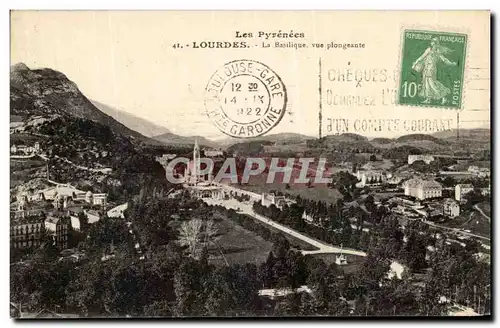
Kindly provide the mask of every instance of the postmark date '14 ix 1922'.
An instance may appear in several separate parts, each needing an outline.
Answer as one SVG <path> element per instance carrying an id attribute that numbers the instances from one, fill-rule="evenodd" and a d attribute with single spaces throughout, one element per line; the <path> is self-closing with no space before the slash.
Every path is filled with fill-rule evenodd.
<path id="1" fill-rule="evenodd" d="M 287 95 L 286 88 L 281 79 L 274 71 L 262 63 L 251 60 L 237 60 L 225 64 L 212 75 L 206 87 L 205 105 L 207 114 L 220 131 L 227 135 L 238 138 L 250 138 L 262 135 L 268 132 L 280 122 L 284 115 L 287 102 Z"/>

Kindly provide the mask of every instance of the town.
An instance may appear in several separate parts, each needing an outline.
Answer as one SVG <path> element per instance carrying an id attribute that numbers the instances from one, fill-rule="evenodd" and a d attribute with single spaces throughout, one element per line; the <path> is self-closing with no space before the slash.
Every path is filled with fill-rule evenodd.
<path id="1" fill-rule="evenodd" d="M 22 63 L 11 68 L 10 178 L 10 313 L 13 318 L 178 317 L 228 316 L 233 317 L 331 316 L 336 317 L 384 316 L 487 316 L 491 314 L 491 166 L 490 129 L 461 129 L 459 134 L 413 134 L 390 138 L 372 138 L 350 133 L 317 137 L 293 133 L 270 134 L 247 140 L 212 140 L 201 136 L 183 137 L 143 120 L 138 127 L 136 117 L 120 124 L 114 117 L 119 111 L 88 100 L 64 74 L 50 69 L 31 69 Z M 57 103 L 44 96 L 57 89 Z M 146 136 L 154 128 L 159 133 Z"/>

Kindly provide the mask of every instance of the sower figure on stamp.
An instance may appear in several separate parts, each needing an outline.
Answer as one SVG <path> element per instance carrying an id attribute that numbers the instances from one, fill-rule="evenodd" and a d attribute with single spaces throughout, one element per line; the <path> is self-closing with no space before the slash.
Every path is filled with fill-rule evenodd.
<path id="1" fill-rule="evenodd" d="M 438 38 L 433 38 L 430 45 L 418 59 L 412 64 L 412 69 L 418 72 L 422 72 L 422 83 L 419 96 L 426 99 L 421 103 L 430 103 L 431 99 L 437 100 L 441 99 L 442 104 L 445 104 L 447 100 L 446 96 L 451 93 L 450 89 L 437 80 L 437 64 L 440 59 L 445 64 L 454 66 L 458 64 L 451 61 L 444 56 L 452 52 L 452 50 L 439 44 Z"/>

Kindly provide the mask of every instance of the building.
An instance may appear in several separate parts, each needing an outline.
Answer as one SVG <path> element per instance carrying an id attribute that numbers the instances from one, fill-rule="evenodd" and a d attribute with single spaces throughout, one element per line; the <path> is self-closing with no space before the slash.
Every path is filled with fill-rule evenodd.
<path id="1" fill-rule="evenodd" d="M 201 169 L 200 151 L 198 143 L 196 138 L 193 150 L 193 159 L 188 164 L 186 168 L 185 177 L 185 182 L 189 185 L 196 185 L 200 183 L 207 182 L 211 182 L 212 178 L 211 173 L 208 177 L 208 181 L 206 181 L 205 177 L 200 173 Z"/>
<path id="2" fill-rule="evenodd" d="M 107 211 L 107 216 L 111 218 L 111 217 L 115 218 L 117 217 L 122 218 L 126 217 L 124 215 L 125 210 L 129 209 L 128 208 L 128 202 L 126 202 L 111 209 Z"/>
<path id="3" fill-rule="evenodd" d="M 390 173 L 389 172 L 386 176 L 387 178 L 386 183 L 392 185 L 398 185 L 403 181 L 403 177 Z"/>
<path id="4" fill-rule="evenodd" d="M 197 140 L 195 140 L 195 144 L 193 150 L 193 159 L 189 163 L 186 169 L 185 179 L 185 183 L 184 187 L 188 190 L 193 197 L 200 198 L 210 198 L 218 200 L 225 199 L 226 193 L 220 185 L 213 183 L 212 174 L 208 174 L 208 178 L 206 180 L 205 176 L 200 174 L 201 168 L 200 151 Z"/>
<path id="5" fill-rule="evenodd" d="M 490 186 L 489 186 L 485 188 L 480 188 L 480 191 L 483 196 L 485 196 L 490 195 L 491 191 Z"/>
<path id="6" fill-rule="evenodd" d="M 348 264 L 347 259 L 343 253 L 343 245 L 341 245 L 341 250 L 340 254 L 336 255 L 336 259 L 335 261 L 336 265 L 346 265 Z"/>
<path id="7" fill-rule="evenodd" d="M 53 245 L 60 249 L 64 249 L 67 248 L 68 236 L 68 224 L 65 223 L 63 219 L 56 217 L 49 216 L 45 220 L 45 230 L 50 240 L 52 241 Z"/>
<path id="8" fill-rule="evenodd" d="M 98 211 L 92 210 L 87 210 L 85 213 L 88 219 L 88 223 L 91 224 L 99 221 L 101 217 L 101 216 Z"/>
<path id="9" fill-rule="evenodd" d="M 442 188 L 441 184 L 436 181 L 432 180 L 425 180 L 418 178 L 412 178 L 414 179 L 407 180 L 404 184 L 405 195 L 414 197 L 421 200 L 427 199 L 431 198 L 442 197 Z"/>
<path id="10" fill-rule="evenodd" d="M 385 183 L 387 181 L 387 177 L 385 173 L 385 172 L 377 170 L 360 170 L 356 172 L 356 176 L 358 180 L 360 180 L 359 186 L 362 187 L 369 185 L 373 185 Z"/>
<path id="11" fill-rule="evenodd" d="M 104 206 L 107 204 L 107 194 L 105 193 L 95 193 L 97 194 L 93 194 L 93 201 L 92 203 L 93 205 Z"/>
<path id="12" fill-rule="evenodd" d="M 481 168 L 477 166 L 469 166 L 468 171 L 478 177 L 482 178 L 486 177 L 490 177 L 490 169 L 488 168 Z"/>
<path id="13" fill-rule="evenodd" d="M 430 155 L 408 155 L 408 165 L 411 165 L 413 162 L 418 161 L 422 161 L 426 163 L 427 164 L 429 164 L 435 160 L 434 156 Z"/>
<path id="14" fill-rule="evenodd" d="M 18 221 L 19 222 L 12 222 L 10 229 L 10 236 L 11 246 L 14 248 L 22 248 L 39 247 L 42 243 L 44 239 L 45 233 L 45 228 L 43 218 L 35 217 L 27 219 Z"/>
<path id="15" fill-rule="evenodd" d="M 214 150 L 204 149 L 204 156 L 209 157 L 222 157 L 224 154 L 222 150 L 220 149 Z"/>
<path id="16" fill-rule="evenodd" d="M 90 191 L 85 192 L 75 189 L 73 189 L 72 194 L 72 200 L 75 200 L 85 202 L 85 203 L 99 206 L 103 206 L 107 205 L 107 194 L 105 193 L 95 193 L 95 194 Z"/>
<path id="17" fill-rule="evenodd" d="M 10 149 L 11 154 L 20 154 L 29 155 L 39 153 L 41 150 L 39 142 L 35 142 L 33 146 L 27 145 L 19 145 L 13 144 Z"/>
<path id="18" fill-rule="evenodd" d="M 262 193 L 261 198 L 261 205 L 264 206 L 268 207 L 271 205 L 275 205 L 277 208 L 282 209 L 284 205 L 288 204 L 287 203 L 284 196 L 277 196 L 273 193 Z"/>
<path id="19" fill-rule="evenodd" d="M 159 162 L 161 165 L 166 166 L 168 163 L 170 161 L 176 157 L 178 155 L 174 154 L 162 154 L 162 157 L 158 156 L 155 158 L 157 162 Z"/>
<path id="20" fill-rule="evenodd" d="M 200 184 L 195 186 L 187 188 L 190 193 L 193 197 L 200 198 L 209 198 L 217 200 L 221 200 L 224 199 L 226 194 L 222 188 L 218 186 L 209 184 L 207 185 L 200 185 Z"/>
<path id="21" fill-rule="evenodd" d="M 308 214 L 305 210 L 302 215 L 302 219 L 305 221 L 309 223 L 313 223 L 314 221 L 314 217 L 310 214 Z"/>
<path id="22" fill-rule="evenodd" d="M 77 199 L 77 195 L 81 195 L 82 191 L 79 190 L 69 185 L 64 185 L 60 184 L 53 187 L 50 187 L 37 192 L 37 198 L 40 200 L 44 199 L 45 200 L 53 200 L 57 197 L 63 199 L 66 197 L 71 197 L 73 201 Z"/>
<path id="23" fill-rule="evenodd" d="M 450 198 L 448 198 L 443 201 L 443 215 L 454 218 L 460 215 L 460 205 L 454 200 Z"/>
<path id="24" fill-rule="evenodd" d="M 336 259 L 335 261 L 336 265 L 347 265 L 348 263 L 346 257 L 342 253 L 338 255 L 336 255 Z"/>
<path id="25" fill-rule="evenodd" d="M 455 200 L 460 202 L 460 201 L 464 200 L 464 196 L 468 193 L 474 190 L 474 188 L 472 184 L 457 184 L 455 187 Z"/>
<path id="26" fill-rule="evenodd" d="M 72 229 L 76 231 L 80 231 L 81 229 L 81 223 L 79 217 L 75 216 L 70 216 L 71 225 Z"/>

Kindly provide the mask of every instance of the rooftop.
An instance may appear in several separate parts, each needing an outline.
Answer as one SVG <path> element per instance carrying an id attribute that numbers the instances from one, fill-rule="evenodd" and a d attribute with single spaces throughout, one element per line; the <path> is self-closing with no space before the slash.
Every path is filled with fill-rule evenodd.
<path id="1" fill-rule="evenodd" d="M 100 213 L 98 211 L 94 210 L 89 210 L 85 213 L 88 215 L 100 216 Z"/>
<path id="2" fill-rule="evenodd" d="M 441 184 L 434 180 L 425 180 L 418 178 L 412 178 L 414 179 L 407 180 L 405 183 L 405 185 L 412 187 L 431 188 L 442 188 Z"/>
<path id="3" fill-rule="evenodd" d="M 15 226 L 29 224 L 38 223 L 42 223 L 44 222 L 44 218 L 40 216 L 30 216 L 26 217 L 22 217 L 10 220 L 10 224 L 11 226 Z"/>
<path id="4" fill-rule="evenodd" d="M 47 217 L 45 220 L 45 222 L 57 224 L 59 222 L 60 218 L 56 217 Z"/>

